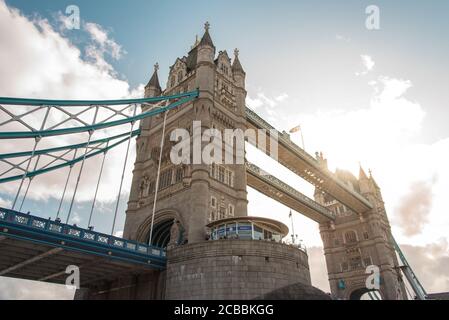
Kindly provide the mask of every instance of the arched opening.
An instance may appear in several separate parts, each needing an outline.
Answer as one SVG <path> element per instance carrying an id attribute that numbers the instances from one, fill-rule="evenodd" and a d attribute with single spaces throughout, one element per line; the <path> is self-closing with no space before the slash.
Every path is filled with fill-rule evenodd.
<path id="1" fill-rule="evenodd" d="M 165 248 L 166 248 L 170 240 L 170 231 L 172 226 L 174 222 L 174 219 L 168 219 L 160 222 L 154 225 L 153 230 L 152 239 L 150 244 L 158 247 Z M 150 234 L 148 232 L 148 237 L 147 242 L 149 242 L 149 238 Z"/>
<path id="2" fill-rule="evenodd" d="M 349 299 L 352 300 L 382 300 L 382 296 L 379 290 L 370 290 L 366 288 L 359 288 L 361 289 L 354 290 L 350 295 Z"/>

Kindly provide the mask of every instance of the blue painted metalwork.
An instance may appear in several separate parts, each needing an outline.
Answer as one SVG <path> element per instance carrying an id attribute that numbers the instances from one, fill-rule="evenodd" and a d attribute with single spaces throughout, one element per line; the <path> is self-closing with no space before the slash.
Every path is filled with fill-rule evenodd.
<path id="1" fill-rule="evenodd" d="M 45 149 L 35 150 L 34 152 L 34 156 L 39 155 L 47 154 L 52 152 L 56 152 L 65 150 L 83 148 L 89 145 L 93 146 L 91 145 L 106 143 L 113 140 L 124 137 L 129 137 L 130 134 L 128 132 L 110 137 L 88 142 L 70 145 Z M 22 152 L 10 153 L 4 154 L 0 154 L 0 159 L 14 158 L 18 157 L 31 156 L 33 153 L 33 151 L 26 151 Z M 138 129 L 133 131 L 131 135 L 132 137 L 136 136 L 140 134 L 140 129 Z"/>
<path id="2" fill-rule="evenodd" d="M 62 247 L 68 250 L 76 251 L 110 258 L 147 266 L 154 268 L 161 269 L 165 268 L 166 262 L 166 254 L 165 249 L 109 235 L 47 219 L 42 218 L 8 209 L 0 208 L 0 234 L 9 237 L 52 246 L 57 247 Z"/>
<path id="3" fill-rule="evenodd" d="M 0 184 L 13 181 L 27 178 L 32 177 L 39 175 L 58 169 L 76 164 L 84 159 L 88 159 L 102 153 L 106 152 L 111 149 L 130 139 L 129 135 L 128 133 L 128 137 L 118 141 L 116 143 L 109 145 L 94 152 L 87 154 L 86 156 L 82 155 L 70 161 L 65 162 L 61 164 L 56 165 L 33 171 L 27 172 L 23 174 L 12 176 L 6 178 L 0 179 Z"/>
<path id="4" fill-rule="evenodd" d="M 183 98 L 172 103 L 167 106 L 161 107 L 147 111 L 135 116 L 103 123 L 100 123 L 79 127 L 66 128 L 50 130 L 30 131 L 0 132 L 0 139 L 36 138 L 68 134 L 84 132 L 107 128 L 133 122 L 162 113 L 169 110 L 177 107 L 185 103 L 189 102 L 198 97 L 199 91 L 194 91 L 172 96 L 158 97 L 160 99 L 151 101 L 159 101 L 183 97 Z M 81 101 L 78 103 L 87 102 L 93 105 L 101 101 Z M 116 101 L 121 101 L 122 104 L 130 100 L 113 100 Z M 57 106 L 56 102 L 64 102 L 62 101 L 53 101 Z M 141 99 L 131 99 L 134 100 L 143 100 Z M 151 97 L 146 99 L 152 99 Z M 38 101 L 44 101 L 43 99 Z"/>
<path id="5" fill-rule="evenodd" d="M 198 90 L 189 92 L 176 94 L 174 95 L 154 97 L 134 99 L 110 100 L 59 100 L 37 99 L 18 98 L 4 97 L 0 97 L 0 104 L 11 105 L 43 106 L 95 106 L 110 105 L 133 104 L 153 103 L 168 100 L 176 99 L 193 95 L 198 96 Z"/>

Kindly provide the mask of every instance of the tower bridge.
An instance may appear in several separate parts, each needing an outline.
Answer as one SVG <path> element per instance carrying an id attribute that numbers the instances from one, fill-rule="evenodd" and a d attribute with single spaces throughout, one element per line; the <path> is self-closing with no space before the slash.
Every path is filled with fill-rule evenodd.
<path id="1" fill-rule="evenodd" d="M 401 251 L 394 240 L 379 187 L 372 176 L 368 177 L 361 168 L 358 178 L 344 171 L 330 172 L 322 155 L 312 156 L 293 143 L 285 133 L 278 132 L 278 162 L 315 187 L 314 200 L 252 164 L 173 164 L 170 160 L 170 132 L 176 128 L 185 128 L 192 135 L 191 125 L 193 121 L 201 121 L 203 129 L 275 129 L 246 105 L 245 73 L 236 49 L 233 61 L 225 50 L 217 53 L 206 23 L 204 35 L 184 56 L 176 59 L 170 70 L 166 87 L 163 91 L 159 82 L 157 64 L 147 85 L 144 99 L 109 100 L 103 101 L 0 98 L 0 139 L 13 146 L 15 139 L 30 139 L 34 142 L 32 150 L 0 154 L 0 185 L 16 181 L 20 183 L 11 208 L 0 208 L 0 275 L 43 281 L 65 283 L 67 265 L 77 265 L 81 272 L 81 288 L 77 292 L 76 298 L 97 299 L 121 298 L 126 299 L 250 299 L 268 297 L 275 292 L 294 291 L 295 287 L 323 299 L 329 297 L 311 286 L 307 252 L 276 240 L 285 234 L 285 226 L 273 220 L 247 216 L 247 185 L 317 222 L 323 242 L 332 297 L 336 299 L 360 298 L 361 294 L 373 292 L 365 285 L 367 265 L 379 266 L 381 283 L 377 293 L 384 299 L 407 299 L 407 294 L 402 270 L 419 298 L 425 298 L 426 294 L 401 252 L 399 262 L 396 253 Z M 65 186 L 61 186 L 61 204 L 68 196 L 66 190 L 74 166 L 80 166 L 65 223 L 61 221 L 61 206 L 47 220 L 22 211 L 34 177 L 65 168 L 67 173 Z M 95 232 L 90 224 L 95 209 L 97 193 L 102 181 L 103 166 L 108 164 L 107 152 L 122 143 L 127 144 L 110 234 Z M 94 157 L 102 157 L 88 225 L 84 228 L 69 223 L 85 162 Z M 123 238 L 114 236 L 116 221 L 130 145 L 136 137 L 136 154 Z M 88 134 L 87 142 L 70 145 L 39 148 L 41 141 L 50 137 Z M 42 113 L 41 124 L 27 122 L 27 115 Z M 108 136 L 104 129 L 126 127 L 120 135 Z M 92 137 L 99 131 L 108 137 L 99 139 Z M 216 233 L 211 237 L 209 226 L 214 226 Z"/>
<path id="2" fill-rule="evenodd" d="M 279 132 L 271 125 L 249 108 L 246 108 L 246 116 L 248 128 L 259 129 L 264 129 L 268 135 L 270 130 L 276 130 L 279 138 L 278 143 L 279 147 L 276 160 L 281 164 L 302 178 L 309 182 L 317 188 L 326 192 L 356 212 L 362 213 L 373 208 L 371 203 L 348 185 L 339 179 L 331 172 L 327 169 L 327 165 L 324 159 L 320 158 L 316 159 L 291 141 L 288 134 Z M 269 147 L 266 154 L 271 154 Z M 270 139 L 267 135 L 266 139 Z"/>

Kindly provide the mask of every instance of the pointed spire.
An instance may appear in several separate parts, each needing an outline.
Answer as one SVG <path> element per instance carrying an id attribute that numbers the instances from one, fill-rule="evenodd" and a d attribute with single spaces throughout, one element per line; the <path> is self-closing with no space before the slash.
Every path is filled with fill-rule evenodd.
<path id="1" fill-rule="evenodd" d="M 368 179 L 368 178 L 360 163 L 359 164 L 359 180 L 364 179 Z"/>
<path id="2" fill-rule="evenodd" d="M 161 91 L 161 89 L 159 81 L 157 72 L 159 68 L 159 64 L 157 62 L 154 66 L 154 72 L 146 87 L 153 87 Z"/>
<path id="3" fill-rule="evenodd" d="M 369 178 L 375 187 L 380 189 L 372 175 L 372 172 L 370 168 L 369 171 Z"/>
<path id="4" fill-rule="evenodd" d="M 204 26 L 205 32 L 199 44 L 200 46 L 207 45 L 212 47 L 215 48 L 215 47 L 211 38 L 210 33 L 209 35 L 210 23 L 208 22 L 206 22 Z"/>
<path id="5" fill-rule="evenodd" d="M 240 72 L 245 73 L 241 64 L 238 57 L 239 55 L 239 50 L 236 48 L 234 51 L 234 60 L 232 66 L 232 70 L 235 72 Z"/>

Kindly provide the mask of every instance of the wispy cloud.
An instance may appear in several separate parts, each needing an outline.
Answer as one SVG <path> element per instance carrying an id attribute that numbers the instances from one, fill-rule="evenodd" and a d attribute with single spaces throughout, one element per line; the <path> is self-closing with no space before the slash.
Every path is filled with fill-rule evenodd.
<path id="1" fill-rule="evenodd" d="M 368 55 L 362 55 L 360 56 L 361 58 L 362 64 L 364 68 L 364 70 L 360 72 L 358 72 L 354 73 L 358 76 L 362 75 L 366 75 L 368 72 L 372 71 L 375 65 L 375 63 L 372 57 Z"/>
<path id="2" fill-rule="evenodd" d="M 340 34 L 336 34 L 335 39 L 339 41 L 350 42 L 351 42 L 351 39 L 348 37 Z"/>
<path id="3" fill-rule="evenodd" d="M 12 204 L 11 201 L 8 200 L 1 197 L 0 198 L 0 207 L 8 208 L 11 207 Z"/>
<path id="4" fill-rule="evenodd" d="M 0 37 L 2 45 L 0 64 L 0 73 L 9 77 L 0 77 L 0 96 L 58 99 L 116 99 L 128 97 L 140 97 L 143 93 L 143 85 L 139 85 L 136 89 L 132 90 L 127 82 L 120 79 L 112 66 L 108 63 L 106 58 L 119 59 L 124 53 L 122 47 L 112 39 L 106 29 L 97 24 L 87 22 L 79 32 L 86 32 L 90 39 L 84 48 L 75 46 L 67 37 L 47 20 L 37 17 L 31 19 L 21 14 L 19 10 L 8 7 L 4 1 L 0 0 Z M 114 173 L 121 171 L 124 157 L 114 156 L 115 152 L 125 154 L 125 144 L 108 153 L 108 164 L 105 168 L 98 198 L 99 201 L 115 199 L 120 177 Z M 67 172 L 63 169 L 45 175 L 45 179 L 39 176 L 34 179 L 28 197 L 36 199 L 60 198 L 61 188 L 65 182 Z M 77 194 L 76 201 L 92 199 L 93 194 L 88 186 L 96 185 L 97 174 L 83 174 Z M 86 141 L 86 135 L 70 135 L 53 139 L 49 138 L 39 143 L 40 148 L 65 145 Z M 0 153 L 16 150 L 31 150 L 31 145 L 26 141 L 6 141 L 0 144 Z M 84 172 L 98 172 L 102 157 L 95 157 L 85 162 Z M 129 126 L 105 131 L 96 131 L 93 139 L 125 132 L 129 130 Z M 63 113 L 53 109 L 47 118 L 47 123 L 55 123 L 65 117 Z M 2 187 L 2 192 L 12 194 L 17 191 L 18 186 L 12 182 Z M 27 122 L 40 124 L 41 117 L 29 116 Z M 101 109 L 98 116 L 102 120 L 108 112 Z M 74 184 L 70 183 L 66 193 L 71 194 Z M 135 147 L 130 147 L 130 158 L 134 157 Z M 127 172 L 131 172 L 132 161 L 128 161 Z M 22 131 L 23 127 L 12 127 L 8 129 Z M 125 191 L 130 186 L 130 182 L 124 181 Z M 79 173 L 75 166 L 72 177 Z M 0 111 L 0 120 L 7 115 Z M 85 57 L 82 53 L 83 49 L 88 53 Z M 126 175 L 126 179 L 130 179 L 132 175 Z"/>

